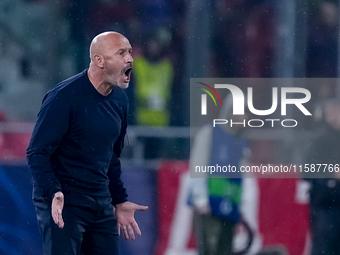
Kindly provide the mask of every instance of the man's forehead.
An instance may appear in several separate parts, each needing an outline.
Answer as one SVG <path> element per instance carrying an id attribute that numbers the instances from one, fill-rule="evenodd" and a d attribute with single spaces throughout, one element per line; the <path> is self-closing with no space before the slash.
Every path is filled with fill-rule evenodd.
<path id="1" fill-rule="evenodd" d="M 118 39 L 115 39 L 111 40 L 111 44 L 114 48 L 125 49 L 130 49 L 132 48 L 130 43 L 127 38 L 123 37 L 117 40 Z"/>

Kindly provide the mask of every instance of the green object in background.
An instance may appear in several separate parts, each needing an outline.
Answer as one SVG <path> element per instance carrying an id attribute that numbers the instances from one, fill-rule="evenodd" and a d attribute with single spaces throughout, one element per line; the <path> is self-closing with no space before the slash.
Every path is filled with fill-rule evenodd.
<path id="1" fill-rule="evenodd" d="M 138 125 L 157 126 L 169 126 L 170 116 L 168 108 L 168 104 L 170 97 L 173 78 L 173 70 L 171 62 L 166 59 L 151 64 L 147 59 L 140 57 L 134 59 L 134 73 L 136 80 L 135 90 L 136 102 L 136 116 Z"/>
<path id="2" fill-rule="evenodd" d="M 227 178 L 209 178 L 208 181 L 209 194 L 213 197 L 225 197 L 229 199 L 232 203 L 236 204 L 240 204 L 241 200 L 242 190 L 242 183 L 237 183 Z"/>

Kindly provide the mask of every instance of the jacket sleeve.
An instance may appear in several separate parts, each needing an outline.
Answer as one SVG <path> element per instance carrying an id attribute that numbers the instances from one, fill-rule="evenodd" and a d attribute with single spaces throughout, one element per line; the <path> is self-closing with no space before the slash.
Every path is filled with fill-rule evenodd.
<path id="1" fill-rule="evenodd" d="M 110 181 L 109 184 L 109 188 L 112 199 L 112 204 L 114 205 L 125 202 L 126 201 L 128 196 L 125 188 L 121 179 L 121 166 L 119 158 L 124 145 L 124 140 L 126 132 L 127 126 L 127 115 L 125 112 L 124 116 L 124 120 L 122 125 L 120 134 L 117 140 L 114 145 L 113 152 L 113 153 L 108 171 L 108 177 Z"/>
<path id="2" fill-rule="evenodd" d="M 38 115 L 38 119 L 34 128 L 29 145 L 26 151 L 26 155 L 28 163 L 28 166 L 33 178 L 33 183 L 36 187 L 40 196 L 43 196 L 51 202 L 54 194 L 59 191 L 61 191 L 61 187 L 59 181 L 58 181 L 51 165 L 50 158 L 59 145 L 60 141 L 67 130 L 69 125 L 70 111 L 70 105 L 68 100 L 60 93 L 52 92 L 47 94 L 43 100 L 41 109 Z"/>

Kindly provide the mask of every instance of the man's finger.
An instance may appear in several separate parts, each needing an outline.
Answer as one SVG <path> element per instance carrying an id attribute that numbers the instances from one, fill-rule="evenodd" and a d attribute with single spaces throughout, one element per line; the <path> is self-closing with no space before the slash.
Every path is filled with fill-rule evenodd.
<path id="1" fill-rule="evenodd" d="M 120 233 L 121 225 L 120 224 L 117 224 L 118 230 L 118 234 L 120 237 Z"/>
<path id="2" fill-rule="evenodd" d="M 57 213 L 52 213 L 52 217 L 55 224 L 58 224 L 58 220 Z"/>
<path id="3" fill-rule="evenodd" d="M 132 225 L 128 225 L 127 229 L 128 228 L 129 237 L 133 240 L 135 240 L 135 237 L 133 229 L 131 226 Z"/>
<path id="4" fill-rule="evenodd" d="M 60 227 L 58 228 L 62 228 L 60 229 L 64 228 L 64 222 L 62 222 L 64 221 L 60 222 L 58 226 Z"/>
<path id="5" fill-rule="evenodd" d="M 62 216 L 62 210 L 60 209 L 56 210 L 58 211 L 58 224 L 59 228 L 63 228 L 64 226 L 64 222 Z"/>
<path id="6" fill-rule="evenodd" d="M 63 228 L 63 222 L 62 215 L 62 211 L 61 209 L 57 209 L 55 215 L 55 222 L 58 226 L 59 228 Z"/>
<path id="7" fill-rule="evenodd" d="M 132 224 L 132 225 L 136 233 L 140 236 L 141 236 L 141 232 L 137 223 L 135 222 L 133 223 Z"/>
<path id="8" fill-rule="evenodd" d="M 129 239 L 128 230 L 127 232 L 127 227 L 125 226 L 123 226 L 123 231 L 125 239 L 128 240 Z"/>
<path id="9" fill-rule="evenodd" d="M 136 205 L 135 210 L 140 211 L 144 211 L 148 210 L 148 206 L 146 206 Z"/>
<path id="10" fill-rule="evenodd" d="M 58 226 L 59 216 L 58 218 L 58 213 L 56 209 L 53 209 L 52 212 L 52 217 L 56 225 L 57 224 Z"/>

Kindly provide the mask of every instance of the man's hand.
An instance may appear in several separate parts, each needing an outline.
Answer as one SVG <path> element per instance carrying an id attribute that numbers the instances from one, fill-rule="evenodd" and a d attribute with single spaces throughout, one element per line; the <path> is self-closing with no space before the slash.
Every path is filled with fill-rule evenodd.
<path id="1" fill-rule="evenodd" d="M 120 229 L 122 228 L 125 239 L 128 240 L 130 239 L 133 240 L 135 239 L 135 235 L 134 230 L 140 237 L 141 233 L 137 223 L 134 218 L 134 212 L 137 211 L 144 211 L 148 209 L 148 206 L 142 206 L 128 201 L 123 203 L 115 205 L 115 212 L 117 220 L 118 230 L 119 236 L 120 234 Z"/>
<path id="2" fill-rule="evenodd" d="M 62 216 L 62 212 L 64 204 L 64 196 L 62 192 L 56 192 L 52 201 L 52 207 L 51 211 L 52 217 L 55 223 L 56 224 L 57 224 L 59 228 L 63 228 L 64 226 L 64 222 Z"/>

